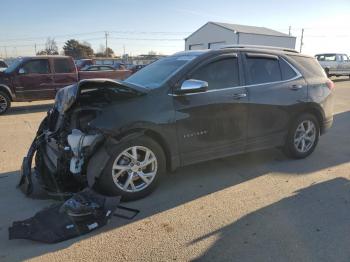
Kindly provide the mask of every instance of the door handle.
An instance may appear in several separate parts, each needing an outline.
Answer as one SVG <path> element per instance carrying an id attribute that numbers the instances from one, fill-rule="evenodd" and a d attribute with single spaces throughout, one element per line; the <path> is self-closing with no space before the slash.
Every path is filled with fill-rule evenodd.
<path id="1" fill-rule="evenodd" d="M 235 94 L 233 95 L 233 99 L 239 100 L 239 99 L 247 97 L 247 94 L 245 93 L 238 93 L 240 94 Z"/>
<path id="2" fill-rule="evenodd" d="M 296 90 L 295 91 L 303 88 L 303 86 L 301 85 L 293 85 L 289 88 L 292 90 Z"/>

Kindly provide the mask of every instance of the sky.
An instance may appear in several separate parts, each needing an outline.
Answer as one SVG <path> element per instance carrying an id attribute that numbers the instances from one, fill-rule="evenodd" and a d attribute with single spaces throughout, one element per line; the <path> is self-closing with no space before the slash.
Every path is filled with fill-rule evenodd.
<path id="1" fill-rule="evenodd" d="M 20 0 L 13 1 L 0 0 L 1 17 L 0 42 L 0 57 L 26 55 L 35 55 L 35 46 L 37 51 L 44 47 L 47 37 L 55 38 L 61 51 L 65 41 L 72 38 L 89 42 L 94 50 L 98 51 L 105 43 L 105 32 L 108 32 L 108 46 L 112 48 L 117 55 L 127 53 L 132 55 L 143 54 L 153 51 L 163 54 L 171 54 L 178 51 L 184 50 L 184 38 L 209 21 L 223 22 L 266 27 L 282 32 L 287 33 L 290 25 L 292 34 L 297 37 L 297 49 L 299 49 L 301 30 L 305 28 L 303 52 L 312 55 L 323 52 L 341 52 L 350 54 L 350 0 L 288 0 L 247 0 L 243 1 L 229 0 L 217 0 L 213 1 L 203 0 L 107 0 L 100 1 L 94 0 Z"/>

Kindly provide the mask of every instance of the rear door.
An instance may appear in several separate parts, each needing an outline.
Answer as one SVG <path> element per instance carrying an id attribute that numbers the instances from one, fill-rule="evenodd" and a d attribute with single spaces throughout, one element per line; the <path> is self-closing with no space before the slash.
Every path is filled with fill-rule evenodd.
<path id="1" fill-rule="evenodd" d="M 68 57 L 56 57 L 52 59 L 51 63 L 54 70 L 54 79 L 55 91 L 56 93 L 59 89 L 77 82 L 78 80 L 78 76 L 75 65 L 72 59 Z"/>
<path id="2" fill-rule="evenodd" d="M 54 96 L 55 90 L 53 81 L 53 77 L 48 58 L 40 58 L 36 59 L 32 59 L 23 62 L 23 63 L 17 72 L 17 74 L 14 79 L 16 90 L 20 99 L 27 100 L 37 100 L 46 99 L 50 98 Z"/>
<path id="3" fill-rule="evenodd" d="M 187 164 L 232 154 L 236 152 L 241 152 L 245 150 L 247 119 L 247 104 L 248 99 L 246 89 L 241 86 L 239 59 L 238 54 L 226 54 L 210 59 L 203 63 L 188 74 L 187 79 L 194 79 L 208 82 L 208 89 L 206 92 L 180 95 L 174 97 L 174 104 L 176 112 L 178 138 L 183 164 Z"/>
<path id="4" fill-rule="evenodd" d="M 298 71 L 284 58 L 269 54 L 261 53 L 245 53 L 243 57 L 244 59 L 246 81 L 250 101 L 248 116 L 247 150 L 256 149 L 260 149 L 283 144 L 285 136 L 288 130 L 288 124 L 299 103 L 307 99 L 307 84 Z"/>

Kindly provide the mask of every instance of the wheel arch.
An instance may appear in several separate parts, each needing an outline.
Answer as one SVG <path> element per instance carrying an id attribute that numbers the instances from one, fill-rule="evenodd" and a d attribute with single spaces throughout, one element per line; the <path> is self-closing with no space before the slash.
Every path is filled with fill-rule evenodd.
<path id="1" fill-rule="evenodd" d="M 319 126 L 320 130 L 320 134 L 323 134 L 324 128 L 324 120 L 325 118 L 324 113 L 322 109 L 318 104 L 310 103 L 304 107 L 293 117 L 293 121 L 289 124 L 292 124 L 297 118 L 303 114 L 310 114 L 314 116 L 315 116 L 318 121 Z"/>
<path id="2" fill-rule="evenodd" d="M 8 86 L 0 84 L 0 91 L 2 91 L 7 94 L 10 99 L 11 102 L 13 102 L 14 96 L 12 92 Z"/>

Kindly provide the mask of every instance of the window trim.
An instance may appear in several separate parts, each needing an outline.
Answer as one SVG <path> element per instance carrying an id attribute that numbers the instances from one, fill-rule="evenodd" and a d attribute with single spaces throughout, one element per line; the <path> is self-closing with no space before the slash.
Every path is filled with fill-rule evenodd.
<path id="1" fill-rule="evenodd" d="M 179 94 L 171 93 L 167 95 L 175 97 L 181 96 L 199 95 L 214 92 L 226 90 L 231 90 L 245 88 L 253 87 L 258 86 L 262 86 L 270 84 L 286 83 L 292 81 L 302 78 L 303 76 L 296 67 L 291 64 L 288 60 L 283 57 L 278 57 L 281 59 L 282 59 L 295 71 L 296 75 L 295 77 L 288 79 L 279 81 L 264 83 L 256 84 L 252 84 L 248 85 L 244 84 L 239 86 L 224 88 L 226 89 L 216 89 L 208 90 L 204 92 L 194 93 Z M 244 71 L 243 75 L 245 73 L 245 69 L 243 68 L 242 68 Z"/>
<path id="2" fill-rule="evenodd" d="M 277 55 L 273 55 L 261 53 L 245 53 L 246 57 L 249 58 L 256 58 L 260 59 L 258 58 L 264 59 L 262 58 L 274 60 L 279 60 L 279 57 Z"/>

